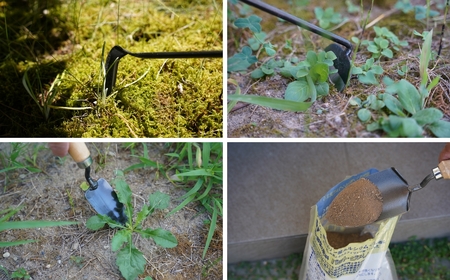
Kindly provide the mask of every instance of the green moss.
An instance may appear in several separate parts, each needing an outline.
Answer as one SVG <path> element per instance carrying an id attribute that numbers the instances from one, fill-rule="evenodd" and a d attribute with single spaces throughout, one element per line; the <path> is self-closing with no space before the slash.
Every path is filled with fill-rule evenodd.
<path id="1" fill-rule="evenodd" d="M 106 53 L 115 45 L 119 45 L 133 52 L 151 52 L 205 50 L 222 50 L 222 1 L 167 1 L 163 2 L 133 1 L 104 1 L 100 3 L 93 1 L 83 2 L 67 0 L 48 7 L 48 18 L 52 19 L 51 32 L 62 33 L 60 42 L 46 41 L 40 37 L 31 35 L 41 29 L 38 21 L 30 36 L 36 40 L 33 44 L 18 36 L 12 36 L 24 23 L 20 21 L 9 24 L 9 17 L 21 12 L 10 4 L 5 7 L 10 42 L 1 44 L 9 58 L 0 64 L 0 77 L 5 83 L 0 86 L 1 91 L 10 93 L 0 104 L 11 108 L 4 114 L 9 117 L 1 124 L 6 134 L 14 136 L 120 137 L 222 137 L 222 59 L 197 59 L 145 60 L 127 56 L 120 61 L 115 94 L 108 98 L 106 104 L 101 104 L 103 82 L 101 73 L 102 45 L 106 45 Z M 49 121 L 45 122 L 34 102 L 24 89 L 21 82 L 24 71 L 32 64 L 26 61 L 38 61 L 36 68 L 41 72 L 47 72 L 41 65 L 50 65 L 57 62 L 63 65 L 40 81 L 48 88 L 58 73 L 65 70 L 67 75 L 63 83 L 55 105 L 74 107 L 90 106 L 94 109 L 80 111 L 52 110 Z M 32 14 L 23 14 L 23 20 L 29 22 L 31 17 L 41 17 L 44 8 Z M 50 49 L 44 52 L 36 52 L 36 45 L 50 45 Z M 133 86 L 125 87 L 143 75 L 148 68 L 148 74 Z M 10 46 L 16 46 L 33 51 L 9 51 Z M 24 128 L 17 127 L 19 121 Z M 181 83 L 183 90 L 179 89 Z"/>

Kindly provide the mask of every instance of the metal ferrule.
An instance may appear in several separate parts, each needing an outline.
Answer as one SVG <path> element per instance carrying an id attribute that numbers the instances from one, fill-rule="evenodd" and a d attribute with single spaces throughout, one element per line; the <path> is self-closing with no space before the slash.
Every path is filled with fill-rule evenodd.
<path id="1" fill-rule="evenodd" d="M 90 155 L 89 157 L 84 160 L 80 162 L 77 162 L 78 167 L 82 169 L 85 169 L 91 165 L 93 161 Z"/>
<path id="2" fill-rule="evenodd" d="M 442 179 L 443 177 L 439 168 L 440 167 L 437 167 L 433 169 L 432 168 L 433 174 L 436 180 Z"/>

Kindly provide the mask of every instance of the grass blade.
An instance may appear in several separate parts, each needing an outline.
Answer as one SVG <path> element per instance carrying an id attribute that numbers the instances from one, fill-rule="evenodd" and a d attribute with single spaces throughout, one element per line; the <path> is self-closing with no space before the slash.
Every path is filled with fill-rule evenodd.
<path id="1" fill-rule="evenodd" d="M 20 241 L 4 242 L 0 242 L 0 248 L 8 247 L 13 246 L 21 245 L 30 243 L 35 242 L 37 241 L 35 240 L 22 240 Z"/>
<path id="2" fill-rule="evenodd" d="M 77 222 L 65 221 L 41 221 L 37 220 L 37 221 L 33 220 L 35 221 L 20 221 L 6 222 L 0 223 L 0 231 L 15 229 L 22 229 L 35 228 L 46 227 L 59 226 L 72 225 L 77 224 Z"/>
<path id="3" fill-rule="evenodd" d="M 208 234 L 207 239 L 203 253 L 203 256 L 201 257 L 205 258 L 206 253 L 208 249 L 213 236 L 215 231 L 217 220 L 217 210 L 216 203 L 214 203 L 213 214 L 210 222 L 210 226 Z"/>
<path id="4" fill-rule="evenodd" d="M 239 101 L 253 104 L 268 107 L 274 109 L 282 110 L 286 111 L 301 112 L 306 111 L 312 104 L 312 102 L 298 102 L 280 99 L 261 96 L 249 95 L 238 95 L 228 95 L 228 100 L 233 101 Z"/>
<path id="5" fill-rule="evenodd" d="M 175 208 L 169 213 L 166 215 L 169 216 L 173 214 L 178 211 L 190 202 L 193 201 L 196 195 L 196 193 L 194 193 L 186 199 L 179 205 Z"/>

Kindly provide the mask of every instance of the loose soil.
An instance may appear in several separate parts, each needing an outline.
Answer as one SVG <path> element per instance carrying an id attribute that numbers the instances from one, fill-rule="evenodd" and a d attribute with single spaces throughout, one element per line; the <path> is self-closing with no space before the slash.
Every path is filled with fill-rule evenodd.
<path id="1" fill-rule="evenodd" d="M 336 196 L 330 205 L 325 216 L 325 217 L 331 224 L 346 227 L 357 227 L 366 225 L 375 222 L 382 212 L 383 204 L 381 193 L 377 187 L 371 182 L 364 178 L 362 178 L 349 185 Z"/>
<path id="2" fill-rule="evenodd" d="M 372 238 L 372 236 L 370 233 L 366 233 L 362 235 L 359 234 L 361 233 L 349 233 L 329 232 L 327 230 L 327 238 L 329 245 L 336 249 L 342 248 L 346 246 L 351 243 L 360 243 Z"/>
<path id="3" fill-rule="evenodd" d="M 31 173 L 23 169 L 0 174 L 1 185 L 0 192 L 1 210 L 22 205 L 22 210 L 12 216 L 11 220 L 58 220 L 79 221 L 78 225 L 61 227 L 0 231 L 0 241 L 12 241 L 34 239 L 38 242 L 23 245 L 0 249 L 0 264 L 10 272 L 22 267 L 26 269 L 33 279 L 123 279 L 116 265 L 116 252 L 111 251 L 111 239 L 117 230 L 108 228 L 97 231 L 88 230 L 85 225 L 87 219 L 96 214 L 85 198 L 79 186 L 84 180 L 84 172 L 68 157 L 61 160 L 53 156 L 48 149 L 38 152 L 37 163 L 43 172 L 39 173 Z M 163 211 L 157 211 L 144 221 L 143 227 L 161 228 L 171 231 L 178 239 L 178 246 L 171 249 L 160 248 L 153 241 L 137 236 L 133 237 L 134 245 L 142 251 L 147 261 L 145 272 L 141 275 L 141 279 L 150 276 L 154 279 L 222 279 L 222 220 L 220 220 L 209 249 L 203 260 L 202 254 L 210 225 L 204 223 L 210 219 L 202 206 L 196 203 L 190 203 L 178 212 L 168 217 L 165 215 L 180 203 L 179 199 L 185 192 L 184 188 L 176 187 L 156 170 L 151 168 L 145 168 L 125 173 L 125 179 L 133 193 L 133 202 L 135 211 L 139 211 L 150 194 L 159 191 L 170 195 L 171 199 L 169 208 Z M 117 169 L 122 170 L 140 161 L 127 149 L 123 148 L 123 144 L 105 143 L 87 144 L 95 161 L 92 177 L 96 179 L 103 178 L 111 182 Z M 169 151 L 162 143 L 147 144 L 149 151 L 149 157 L 161 164 L 168 164 L 168 158 L 163 155 Z M 9 149 L 9 143 L 0 143 L 0 151 L 4 152 Z M 141 144 L 133 152 L 142 156 Z M 6 258 L 1 256 L 7 252 L 11 255 Z"/>

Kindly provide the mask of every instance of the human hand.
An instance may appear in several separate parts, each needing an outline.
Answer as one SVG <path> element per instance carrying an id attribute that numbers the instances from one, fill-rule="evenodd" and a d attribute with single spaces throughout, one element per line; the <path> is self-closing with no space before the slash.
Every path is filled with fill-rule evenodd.
<path id="1" fill-rule="evenodd" d="M 445 160 L 450 160 L 450 143 L 447 143 L 441 152 L 439 156 L 439 162 L 441 162 Z"/>
<path id="2" fill-rule="evenodd" d="M 48 145 L 50 149 L 53 153 L 54 155 L 62 157 L 66 155 L 67 155 L 69 148 L 69 143 L 49 143 Z"/>

